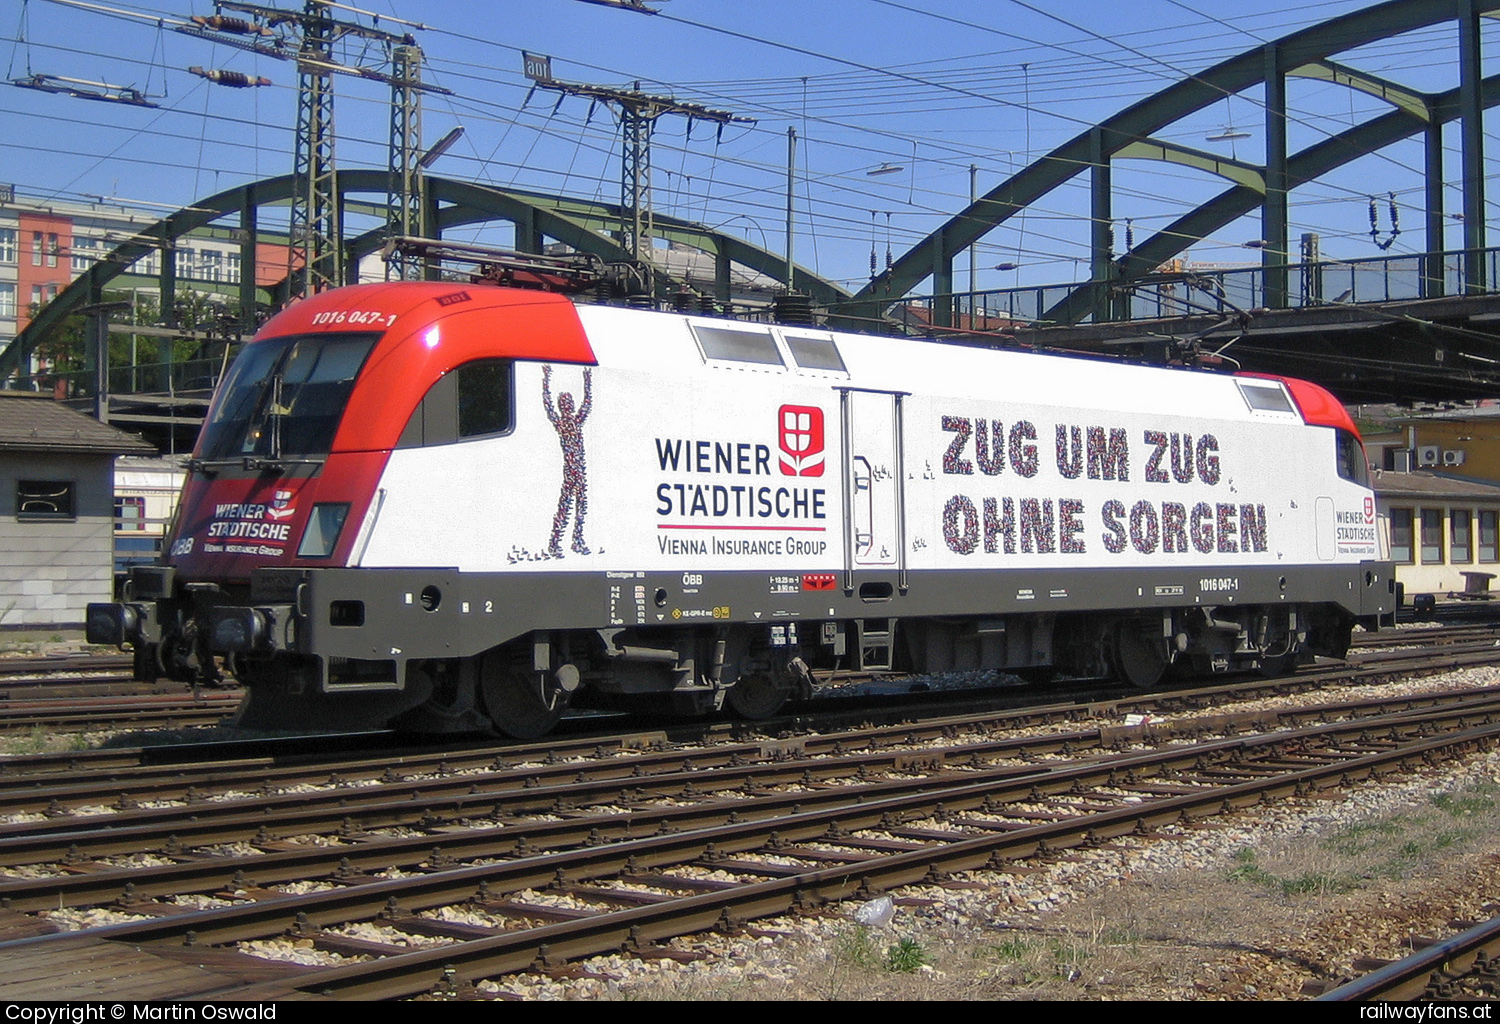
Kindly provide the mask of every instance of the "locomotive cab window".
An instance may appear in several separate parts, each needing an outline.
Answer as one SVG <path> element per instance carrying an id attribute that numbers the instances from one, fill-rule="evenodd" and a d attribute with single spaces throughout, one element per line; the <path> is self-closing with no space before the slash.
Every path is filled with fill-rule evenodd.
<path id="1" fill-rule="evenodd" d="M 785 364 L 769 328 L 753 329 L 736 329 L 698 324 L 690 324 L 705 362 L 747 364 L 765 368 L 783 369 Z"/>
<path id="2" fill-rule="evenodd" d="M 247 345 L 236 359 L 212 409 L 202 439 L 202 457 L 208 460 L 237 459 L 244 457 L 321 456 L 329 453 L 356 377 L 380 335 L 368 334 L 293 336 L 269 339 Z"/>
<path id="3" fill-rule="evenodd" d="M 398 442 L 399 449 L 445 444 L 466 438 L 509 433 L 514 428 L 514 384 L 513 361 L 506 359 L 481 359 L 461 365 L 435 382 L 414 411 Z"/>
<path id="4" fill-rule="evenodd" d="M 1359 439 L 1348 431 L 1339 428 L 1336 432 L 1336 470 L 1340 477 L 1362 486 L 1369 486 L 1368 469 L 1365 453 Z"/>

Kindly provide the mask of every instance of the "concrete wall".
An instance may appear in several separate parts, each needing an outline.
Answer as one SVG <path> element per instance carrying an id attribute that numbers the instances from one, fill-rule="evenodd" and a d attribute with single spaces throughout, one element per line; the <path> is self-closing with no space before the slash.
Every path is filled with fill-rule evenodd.
<path id="1" fill-rule="evenodd" d="M 113 589 L 113 456 L 65 455 L 0 452 L 0 627 L 46 628 L 82 626 L 88 602 L 111 600 Z M 20 520 L 17 516 L 17 482 L 23 480 L 72 480 L 75 485 L 75 520 Z"/>

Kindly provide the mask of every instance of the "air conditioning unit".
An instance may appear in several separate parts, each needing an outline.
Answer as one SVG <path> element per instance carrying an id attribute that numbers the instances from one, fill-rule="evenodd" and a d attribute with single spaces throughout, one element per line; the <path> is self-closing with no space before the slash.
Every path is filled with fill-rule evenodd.
<path id="1" fill-rule="evenodd" d="M 1441 447 L 1436 445 L 1425 445 L 1417 447 L 1417 464 L 1422 467 L 1434 467 L 1441 464 Z"/>
<path id="2" fill-rule="evenodd" d="M 1465 461 L 1466 454 L 1465 450 L 1444 450 L 1442 453 L 1442 464 L 1445 466 L 1462 466 Z"/>

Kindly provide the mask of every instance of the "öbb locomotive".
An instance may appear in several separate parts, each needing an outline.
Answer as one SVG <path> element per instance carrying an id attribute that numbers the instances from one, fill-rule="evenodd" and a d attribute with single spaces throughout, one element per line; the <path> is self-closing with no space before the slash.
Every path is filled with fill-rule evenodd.
<path id="1" fill-rule="evenodd" d="M 225 663 L 248 689 L 244 726 L 494 730 L 525 738 L 545 733 L 569 705 L 662 703 L 691 713 L 727 705 L 745 716 L 767 716 L 838 668 L 1114 675 L 1147 688 L 1169 671 L 1271 670 L 1347 649 L 1352 627 L 1393 610 L 1392 567 L 1382 556 L 1361 442 L 1345 410 L 1320 387 L 1296 380 L 1149 366 L 578 303 L 564 295 L 481 284 L 401 282 L 323 292 L 276 315 L 242 351 L 219 388 L 199 440 L 163 564 L 134 569 L 124 601 L 89 608 L 89 640 L 132 645 L 139 678 L 211 679 Z"/>

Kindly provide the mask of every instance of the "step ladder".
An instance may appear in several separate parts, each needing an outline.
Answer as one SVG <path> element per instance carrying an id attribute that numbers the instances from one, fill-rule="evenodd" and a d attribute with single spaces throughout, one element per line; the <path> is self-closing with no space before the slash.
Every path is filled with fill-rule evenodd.
<path id="1" fill-rule="evenodd" d="M 855 620 L 858 636 L 858 670 L 888 670 L 892 668 L 895 632 L 897 620 L 893 618 Z"/>

